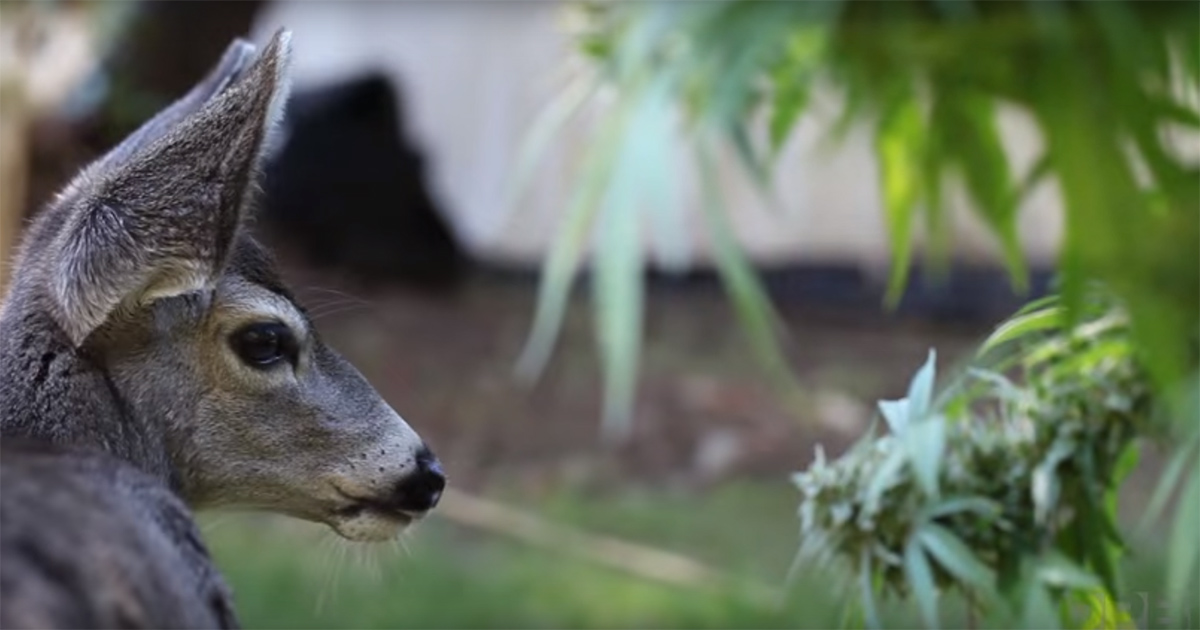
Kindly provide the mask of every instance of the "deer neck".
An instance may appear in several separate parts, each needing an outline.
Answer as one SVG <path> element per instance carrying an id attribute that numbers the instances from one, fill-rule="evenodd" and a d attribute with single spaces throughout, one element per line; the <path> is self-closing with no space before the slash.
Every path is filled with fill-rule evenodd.
<path id="1" fill-rule="evenodd" d="M 180 480 L 170 464 L 162 422 L 138 407 L 137 402 L 125 395 L 101 358 L 83 348 L 74 348 L 45 311 L 38 308 L 39 298 L 17 282 L 0 312 L 0 437 L 22 437 L 57 444 L 99 449 L 125 460 L 178 490 Z"/>

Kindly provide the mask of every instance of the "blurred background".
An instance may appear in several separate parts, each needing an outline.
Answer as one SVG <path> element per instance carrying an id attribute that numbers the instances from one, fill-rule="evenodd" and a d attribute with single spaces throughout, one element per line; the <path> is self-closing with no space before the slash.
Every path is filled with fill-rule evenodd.
<path id="1" fill-rule="evenodd" d="M 4 2 L 3 6 L 0 261 L 9 260 L 22 225 L 80 168 L 198 80 L 234 36 L 261 42 L 282 25 L 294 32 L 293 98 L 285 121 L 285 142 L 270 163 L 256 232 L 275 247 L 286 275 L 326 336 L 430 443 L 446 465 L 453 489 L 435 515 L 393 547 L 355 547 L 314 526 L 262 515 L 203 514 L 206 535 L 235 588 L 244 621 L 249 627 L 831 627 L 851 591 L 834 576 L 800 571 L 791 586 L 784 584 L 798 543 L 791 473 L 808 465 L 818 444 L 837 455 L 862 434 L 875 417 L 875 400 L 900 396 L 931 347 L 946 366 L 970 355 L 983 335 L 1027 300 L 1045 293 L 1062 236 L 1062 210 L 1052 189 L 1036 189 L 1023 204 L 1016 230 L 1031 270 L 1029 293 L 1015 293 L 1003 269 L 1001 249 L 963 200 L 950 199 L 950 264 L 937 276 L 917 267 L 895 310 L 882 307 L 891 255 L 872 135 L 851 130 L 837 147 L 822 138 L 840 112 L 814 106 L 777 157 L 771 197 L 760 195 L 730 153 L 717 156 L 732 233 L 761 277 L 782 324 L 782 351 L 798 384 L 784 394 L 769 385 L 714 271 L 714 242 L 702 225 L 698 175 L 685 165 L 683 142 L 660 158 L 673 163 L 681 230 L 638 239 L 646 271 L 645 328 L 629 433 L 621 440 L 601 440 L 603 382 L 587 293 L 572 292 L 558 342 L 542 377 L 528 384 L 513 374 L 534 317 L 540 268 L 556 243 L 589 137 L 585 123 L 567 127 L 548 145 L 518 204 L 506 201 L 527 134 L 580 63 L 565 2 L 327 2 L 304 0 L 141 2 Z M 1018 111 L 1000 111 L 1000 128 L 1019 170 L 1029 168 L 1040 144 L 1034 126 Z M 1155 575 L 1157 558 L 1139 556 L 1134 574 Z M 914 613 L 899 604 L 888 612 L 901 627 Z M 1136 513 L 1142 491 L 1134 483 L 1128 509 Z"/>

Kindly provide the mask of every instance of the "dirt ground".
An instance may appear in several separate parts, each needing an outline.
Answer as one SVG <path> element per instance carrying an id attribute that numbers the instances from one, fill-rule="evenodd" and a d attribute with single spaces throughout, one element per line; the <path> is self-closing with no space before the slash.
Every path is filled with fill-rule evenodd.
<path id="1" fill-rule="evenodd" d="M 314 271 L 280 250 L 285 273 L 328 341 L 354 362 L 383 395 L 434 446 L 459 488 L 476 488 L 497 477 L 536 492 L 541 485 L 642 481 L 658 484 L 702 485 L 736 475 L 779 477 L 807 465 L 818 442 L 837 453 L 866 428 L 877 398 L 901 395 L 931 346 L 939 351 L 939 365 L 947 366 L 965 355 L 987 330 L 983 328 L 956 330 L 888 320 L 879 313 L 824 312 L 795 303 L 778 304 L 787 331 L 785 348 L 799 382 L 789 395 L 769 387 L 721 292 L 711 286 L 654 291 L 647 302 L 648 322 L 632 438 L 620 445 L 605 448 L 600 440 L 601 388 L 585 291 L 573 303 L 553 358 L 540 381 L 528 386 L 519 382 L 512 371 L 532 321 L 535 282 L 479 274 L 454 296 L 436 297 L 395 288 L 369 293 L 333 273 Z"/>

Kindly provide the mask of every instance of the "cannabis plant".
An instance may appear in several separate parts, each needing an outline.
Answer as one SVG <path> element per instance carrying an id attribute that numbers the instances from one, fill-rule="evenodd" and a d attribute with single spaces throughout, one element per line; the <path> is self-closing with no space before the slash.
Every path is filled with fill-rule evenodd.
<path id="1" fill-rule="evenodd" d="M 1166 418 L 1174 449 L 1162 489 L 1183 489 L 1171 539 L 1171 585 L 1176 596 L 1194 582 L 1200 521 L 1196 388 L 1200 356 L 1200 5 L 1188 2 L 1028 0 L 839 0 L 787 2 L 577 2 L 576 36 L 587 70 L 548 108 L 517 167 L 516 187 L 535 169 L 538 150 L 598 96 L 613 99 L 595 130 L 561 234 L 546 263 L 538 311 L 520 367 L 527 375 L 541 370 L 558 329 L 585 239 L 597 233 L 593 283 L 600 346 L 607 390 L 605 424 L 611 437 L 627 432 L 635 387 L 642 320 L 642 263 L 638 242 L 645 226 L 678 233 L 678 209 L 663 182 L 670 178 L 669 145 L 679 133 L 691 143 L 701 176 L 703 210 L 720 273 L 753 344 L 776 375 L 787 370 L 774 339 L 772 312 L 764 290 L 733 236 L 714 172 L 717 147 L 733 147 L 747 172 L 769 192 L 775 158 L 820 94 L 834 94 L 842 117 L 830 132 L 835 139 L 854 126 L 873 133 L 893 260 L 887 302 L 894 305 L 905 287 L 917 228 L 929 234 L 935 263 L 945 258 L 947 191 L 959 185 L 995 237 L 1017 290 L 1025 287 L 1026 271 L 1015 226 L 1023 199 L 1039 183 L 1056 186 L 1066 218 L 1058 265 L 1061 302 L 1051 310 L 1021 314 L 997 334 L 1008 341 L 1043 332 L 1042 323 L 1056 321 L 1058 340 L 1040 347 L 1053 358 L 1023 363 L 1021 380 L 1009 384 L 996 373 L 975 379 L 955 408 L 926 405 L 931 370 L 920 373 L 913 398 L 882 408 L 893 432 L 871 436 L 838 462 L 820 464 L 802 476 L 808 546 L 859 562 L 867 604 L 877 592 L 912 590 L 932 624 L 931 593 L 946 588 L 965 590 L 980 604 L 998 594 L 1016 598 L 1013 581 L 1032 585 L 1027 597 L 1053 600 L 1064 585 L 1025 579 L 1044 565 L 1078 568 L 1053 575 L 1091 576 L 1111 593 L 1116 587 L 1110 552 L 1116 533 L 1108 498 L 1156 416 Z M 1022 111 L 1042 137 L 1041 153 L 1028 172 L 1014 169 L 996 118 L 1000 107 Z M 1089 319 L 1089 286 L 1113 299 L 1103 316 Z"/>

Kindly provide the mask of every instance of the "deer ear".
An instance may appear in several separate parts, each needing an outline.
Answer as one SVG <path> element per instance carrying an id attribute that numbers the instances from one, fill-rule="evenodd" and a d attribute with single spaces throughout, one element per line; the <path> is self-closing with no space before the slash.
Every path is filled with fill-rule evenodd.
<path id="1" fill-rule="evenodd" d="M 154 141 L 164 136 L 188 116 L 196 112 L 240 78 L 253 60 L 256 49 L 254 45 L 242 39 L 235 39 L 226 49 L 217 65 L 211 69 L 208 75 L 181 98 L 149 120 L 92 166 L 90 170 L 100 173 L 118 167 Z"/>
<path id="2" fill-rule="evenodd" d="M 55 240 L 51 291 L 60 323 L 77 346 L 118 308 L 141 306 L 161 298 L 197 291 L 214 285 L 234 244 L 249 195 L 255 188 L 260 163 L 286 100 L 290 34 L 280 30 L 252 65 L 248 64 L 253 48 L 240 40 L 231 45 L 217 67 L 187 95 L 155 117 L 110 153 L 83 173 L 61 198 L 72 207 Z"/>

